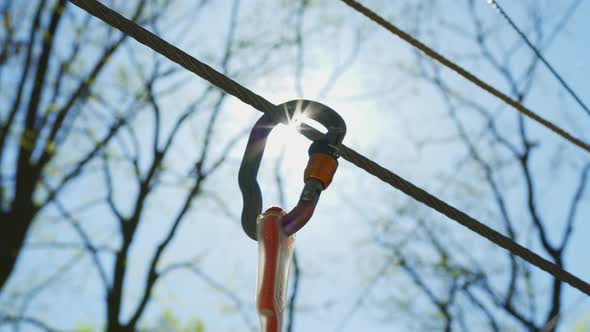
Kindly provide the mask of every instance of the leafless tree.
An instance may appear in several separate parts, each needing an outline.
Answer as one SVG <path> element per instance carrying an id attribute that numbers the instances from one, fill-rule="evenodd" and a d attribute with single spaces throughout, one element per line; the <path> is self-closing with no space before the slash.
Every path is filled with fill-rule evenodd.
<path id="1" fill-rule="evenodd" d="M 567 251 L 588 189 L 590 164 L 573 149 L 568 149 L 533 131 L 522 115 L 509 113 L 505 106 L 496 106 L 485 97 L 475 98 L 455 79 L 437 64 L 416 53 L 415 63 L 407 73 L 423 82 L 435 92 L 454 133 L 448 140 L 439 140 L 426 136 L 415 145 L 420 150 L 441 146 L 457 147 L 463 151 L 454 164 L 452 174 L 444 176 L 438 192 L 444 197 L 452 193 L 461 199 L 458 205 L 487 220 L 512 239 L 538 250 L 561 268 L 566 268 Z M 419 329 L 432 329 L 448 331 L 503 331 L 510 328 L 529 331 L 557 331 L 566 310 L 564 285 L 556 279 L 548 278 L 540 271 L 500 249 L 472 242 L 471 237 L 436 222 L 442 217 L 426 211 L 413 202 L 406 201 L 381 222 L 374 239 L 387 254 L 386 259 L 399 272 L 381 276 L 381 280 L 390 280 L 404 284 L 409 283 L 414 291 L 402 292 L 413 300 L 406 300 L 402 294 L 393 297 L 396 304 L 406 308 L 412 317 L 422 317 L 408 323 L 417 325 Z M 442 38 L 454 38 L 464 45 L 474 46 L 456 57 L 487 78 L 499 77 L 497 85 L 508 88 L 512 97 L 523 103 L 546 78 L 539 75 L 540 60 L 527 49 L 521 39 L 504 37 L 514 33 L 499 16 L 485 19 L 485 10 L 494 11 L 483 2 L 468 0 L 453 5 L 465 11 L 464 19 L 453 21 L 437 17 L 436 10 L 442 3 L 430 2 L 430 8 L 419 21 L 436 20 L 439 31 L 430 30 L 429 25 L 415 24 L 412 32 L 439 46 Z M 559 19 L 551 21 L 543 14 L 545 2 L 527 2 L 522 5 L 529 19 L 521 24 L 528 28 L 527 33 L 541 51 L 546 50 L 564 28 L 581 1 L 572 1 Z M 551 210 L 559 210 L 564 219 L 558 219 L 542 203 L 543 191 L 568 177 L 573 177 L 572 186 L 552 204 Z M 575 107 L 552 111 L 584 116 Z M 406 221 L 415 226 L 400 228 L 395 225 Z M 552 114 L 552 118 L 559 118 L 564 114 Z M 539 167 L 540 163 L 553 167 Z"/>
<path id="2" fill-rule="evenodd" d="M 3 6 L 2 62 L 3 86 L 15 86 L 2 101 L 9 111 L 3 114 L 0 140 L 2 169 L 1 282 L 5 285 L 23 248 L 75 251 L 71 259 L 32 288 L 26 287 L 21 305 L 0 316 L 1 324 L 32 325 L 45 330 L 57 330 L 41 320 L 28 315 L 27 308 L 33 299 L 84 257 L 89 257 L 105 296 L 105 331 L 136 331 L 152 298 L 157 281 L 175 271 L 185 268 L 241 308 L 242 300 L 229 289 L 199 268 L 197 259 L 163 264 L 162 258 L 194 205 L 195 199 L 203 194 L 203 183 L 224 164 L 231 149 L 245 136 L 242 130 L 229 138 L 219 139 L 219 118 L 228 96 L 206 84 L 192 101 L 171 110 L 166 106 L 190 75 L 181 73 L 181 67 L 166 62 L 157 54 L 147 57 L 134 46 L 126 44 L 126 36 L 77 9 L 67 1 L 40 0 L 33 9 L 22 3 L 10 2 Z M 126 297 L 131 249 L 150 206 L 149 200 L 158 199 L 164 190 L 175 190 L 177 207 L 168 220 L 160 220 L 168 227 L 150 257 L 141 294 L 130 315 L 123 318 L 123 302 Z M 228 32 L 218 66 L 222 72 L 238 77 L 261 70 L 270 70 L 264 64 L 269 53 L 281 45 L 268 45 L 259 48 L 256 59 L 239 67 L 229 64 L 241 48 L 248 53 L 248 42 L 236 39 L 240 2 L 232 1 Z M 173 1 L 148 1 L 138 1 L 131 10 L 107 2 L 121 13 L 129 12 L 133 20 L 159 33 L 168 22 L 158 20 L 178 4 Z M 27 245 L 25 239 L 32 224 L 46 214 L 57 220 L 65 221 L 78 237 L 76 241 L 57 240 L 46 242 L 33 241 Z M 106 207 L 101 218 L 106 223 L 115 221 L 115 238 L 103 241 L 87 227 L 77 212 Z M 187 132 L 196 126 L 200 132 L 192 136 L 199 151 L 194 160 L 183 160 L 184 170 L 169 166 L 174 160 L 172 151 L 186 143 Z M 95 192 L 104 194 L 91 202 L 80 205 L 72 204 L 70 189 L 75 183 L 84 185 L 90 179 L 103 179 L 92 185 Z M 190 14 L 174 22 L 173 28 L 181 30 L 177 42 L 184 40 L 192 18 L 205 8 L 206 0 L 190 5 Z M 16 31 L 27 27 L 16 23 L 30 18 L 28 39 L 21 39 L 24 33 Z M 248 315 L 243 314 L 245 326 L 255 329 Z M 119 71 L 107 70 L 109 62 L 119 64 Z M 112 76 L 101 81 L 102 72 L 109 72 Z M 133 192 L 122 199 L 120 192 Z M 15 85 L 13 77 L 18 74 Z"/>
<path id="3" fill-rule="evenodd" d="M 229 96 L 206 84 L 198 85 L 188 97 L 177 92 L 192 81 L 189 75 L 156 54 L 147 55 L 118 32 L 70 5 L 66 0 L 41 0 L 27 4 L 14 1 L 1 4 L 2 30 L 0 37 L 0 106 L 9 111 L 0 113 L 0 234 L 0 287 L 5 288 L 23 250 L 59 250 L 68 253 L 67 259 L 33 285 L 25 287 L 15 308 L 0 314 L 0 325 L 29 326 L 48 331 L 60 330 L 51 323 L 28 313 L 32 302 L 56 281 L 86 259 L 90 262 L 104 298 L 105 317 L 99 325 L 107 331 L 150 330 L 147 313 L 159 283 L 176 271 L 186 271 L 230 301 L 245 329 L 256 330 L 251 303 L 200 266 L 198 248 L 189 259 L 170 261 L 166 258 L 187 220 L 206 193 L 205 185 L 228 163 L 229 153 L 247 134 L 241 127 L 229 134 L 220 124 Z M 483 99 L 475 99 L 439 66 L 416 53 L 405 74 L 426 86 L 437 99 L 453 133 L 446 138 L 413 137 L 417 151 L 448 144 L 460 152 L 451 172 L 439 182 L 441 197 L 453 193 L 470 213 L 481 216 L 513 239 L 541 251 L 563 269 L 587 189 L 590 164 L 575 153 L 532 131 L 525 120 Z M 554 331 L 560 326 L 564 309 L 564 286 L 502 251 L 475 242 L 468 236 L 433 220 L 442 218 L 406 200 L 377 222 L 374 241 L 384 255 L 382 264 L 349 313 L 367 304 L 372 290 L 395 283 L 397 294 L 376 298 L 410 315 L 409 325 L 420 330 L 481 330 L 500 331 L 511 328 L 533 331 Z M 323 22 L 306 21 L 307 10 L 318 3 L 304 0 L 288 5 L 291 21 L 282 37 L 269 41 L 268 33 L 240 31 L 240 1 L 233 0 L 221 55 L 208 60 L 221 71 L 238 80 L 270 72 L 279 64 L 292 63 L 295 95 L 323 100 L 358 57 L 364 36 L 358 31 L 350 54 L 335 62 L 327 81 L 315 92 L 305 87 L 307 36 L 321 29 Z M 521 40 L 502 39 L 508 32 L 501 20 L 483 20 L 480 4 L 473 0 L 460 2 L 468 19 L 458 22 L 438 18 L 439 0 L 405 3 L 414 10 L 411 32 L 437 45 L 446 34 L 474 47 L 456 58 L 482 70 L 521 102 L 526 102 L 538 85 L 539 60 L 525 51 Z M 106 3 L 161 36 L 171 29 L 176 42 L 186 41 L 191 21 L 211 4 L 206 1 L 195 2 L 187 13 L 174 12 L 175 0 L 145 0 L 123 4 L 113 1 Z M 540 2 L 526 2 L 529 34 L 540 49 L 546 49 L 563 30 L 580 0 L 574 0 L 559 21 L 548 24 Z M 156 244 L 150 245 L 146 268 L 137 282 L 130 266 L 141 233 L 163 196 L 174 196 L 174 204 L 158 222 L 161 232 Z M 575 173 L 575 185 L 558 203 L 565 217 L 559 238 L 554 237 L 555 224 L 541 203 L 543 188 L 565 174 L 571 178 Z M 294 331 L 300 291 L 305 291 L 305 267 L 295 255 L 286 323 L 287 331 Z M 26 241 L 33 225 L 40 223 L 64 223 L 76 238 Z M 108 238 L 102 238 L 86 217 L 79 213 L 97 210 Z M 96 192 L 95 199 L 75 206 L 82 187 Z M 275 170 L 281 205 L 285 205 L 280 159 Z M 553 157 L 552 169 L 537 170 L 537 160 Z M 138 283 L 139 293 L 132 294 L 130 283 Z M 439 31 L 421 22 L 436 22 Z M 195 151 L 186 153 L 187 140 Z M 233 220 L 232 210 L 222 209 Z"/>
<path id="4" fill-rule="evenodd" d="M 116 121 L 112 121 L 102 137 L 97 137 L 94 145 L 78 158 L 77 162 L 62 170 L 61 176 L 53 176 L 47 171 L 67 153 L 63 147 L 69 137 L 77 135 L 76 120 L 91 99 L 101 95 L 94 90 L 109 62 L 115 57 L 127 38 L 111 28 L 98 26 L 89 15 L 80 15 L 66 0 L 52 1 L 43 0 L 29 3 L 9 1 L 2 4 L 3 25 L 0 70 L 2 74 L 2 125 L 0 129 L 0 204 L 1 233 L 0 248 L 0 287 L 4 286 L 14 268 L 28 231 L 37 216 L 65 190 L 114 137 L 130 115 L 126 114 Z M 147 24 L 155 22 L 166 9 L 166 2 L 157 14 L 146 14 L 145 8 L 149 1 L 139 1 L 134 8 L 118 7 L 122 11 L 130 12 L 131 19 Z"/>

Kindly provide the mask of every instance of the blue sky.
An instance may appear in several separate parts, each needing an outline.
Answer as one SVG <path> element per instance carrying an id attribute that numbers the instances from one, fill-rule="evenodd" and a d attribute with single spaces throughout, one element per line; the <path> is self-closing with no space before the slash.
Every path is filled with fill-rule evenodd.
<path id="1" fill-rule="evenodd" d="M 419 149 L 408 139 L 443 138 L 454 132 L 441 99 L 429 84 L 411 77 L 415 56 L 408 46 L 340 3 L 315 3 L 304 21 L 304 30 L 314 31 L 320 21 L 327 27 L 305 36 L 303 98 L 316 99 L 335 66 L 345 61 L 355 48 L 354 33 L 360 28 L 362 40 L 359 56 L 321 100 L 342 114 L 349 128 L 345 143 L 420 186 L 440 195 L 443 199 L 485 220 L 491 215 L 475 201 L 481 196 L 466 197 L 453 188 L 441 188 L 442 178 L 454 172 L 455 161 L 466 153 L 457 143 L 434 145 Z M 333 185 L 324 193 L 311 223 L 296 236 L 296 247 L 302 270 L 296 327 L 297 331 L 404 331 L 404 318 L 396 316 L 394 307 L 385 309 L 379 300 L 402 298 L 413 293 L 404 287 L 409 284 L 394 271 L 364 294 L 385 262 L 384 253 L 372 241 L 377 220 L 391 217 L 391 208 L 405 204 L 407 198 L 342 160 Z M 214 198 L 200 197 L 165 256 L 166 264 L 198 256 L 200 269 L 233 292 L 243 302 L 246 318 L 238 311 L 232 298 L 186 271 L 173 274 L 159 282 L 152 305 L 148 307 L 146 323 L 154 321 L 164 309 L 172 312 L 182 321 L 202 319 L 208 331 L 245 331 L 244 324 L 257 324 L 254 302 L 257 245 L 243 234 L 238 221 L 241 205 L 237 182 L 237 170 L 246 140 L 226 152 L 222 143 L 254 122 L 259 114 L 233 97 L 226 99 L 217 129 L 215 154 L 229 153 L 228 162 L 206 182 L 204 190 L 225 202 L 228 211 L 222 211 Z M 103 297 L 87 256 L 34 300 L 29 311 L 61 327 L 96 326 L 104 316 Z M 538 204 L 547 217 L 551 235 L 558 236 L 563 218 L 562 202 L 571 195 L 575 175 L 569 171 L 589 159 L 585 154 L 527 120 L 532 135 L 549 147 L 534 157 L 543 193 Z M 583 1 L 563 31 L 543 53 L 584 100 L 590 101 L 590 89 L 586 83 L 590 46 L 586 34 L 590 27 L 586 19 L 590 11 L 590 3 Z M 260 173 L 266 207 L 279 204 L 274 177 L 275 159 L 288 148 L 281 167 L 289 206 L 293 205 L 299 195 L 308 142 L 287 128 L 278 129 L 271 135 Z M 125 308 L 130 308 L 143 284 L 146 262 L 166 228 L 181 189 L 165 189 L 152 199 L 132 250 Z M 226 30 L 232 1 L 220 1 L 207 5 L 203 15 L 195 18 L 189 32 L 179 38 L 177 26 L 162 32 L 164 39 L 178 42 L 183 49 L 216 67 Z M 540 81 L 525 102 L 527 106 L 589 141 L 590 120 L 541 65 L 535 80 Z M 266 1 L 243 1 L 241 5 L 239 38 L 263 36 L 262 44 L 289 35 L 287 5 Z M 241 75 L 236 79 L 277 104 L 296 97 L 292 48 L 270 58 L 267 64 L 282 63 L 267 74 Z M 33 251 L 26 251 L 11 285 L 16 290 L 39 281 L 76 253 Z M 455 55 L 458 50 L 472 51 L 473 46 L 459 38 L 432 37 L 441 21 L 424 22 L 422 38 L 506 92 L 508 87 L 490 69 Z M 590 204 L 583 204 L 567 258 L 568 271 L 590 281 L 590 269 L 587 259 Z M 470 234 L 423 207 L 415 207 L 433 223 L 439 224 L 478 254 L 487 255 L 490 246 L 477 236 Z M 114 245 L 116 233 L 103 208 L 79 214 L 97 239 Z M 191 161 L 186 156 L 200 149 L 196 142 L 203 128 L 187 127 L 170 158 L 171 167 L 180 169 Z M 590 302 L 581 300 L 580 292 L 567 288 L 564 331 L 589 314 Z M 102 179 L 90 176 L 69 190 L 64 199 L 72 204 L 94 198 Z M 205 86 L 200 78 L 190 78 L 177 96 L 162 102 L 171 115 Z M 56 222 L 35 225 L 33 239 L 76 238 L 66 224 Z M 459 93 L 501 108 L 500 103 L 447 71 L 442 73 Z M 416 23 L 402 13 L 403 4 L 393 6 L 383 1 L 371 5 L 408 30 Z M 460 25 L 465 20 L 463 11 L 448 4 L 438 16 Z M 554 23 L 567 6 L 546 1 L 547 19 Z M 521 6 L 501 3 L 517 22 L 529 22 Z M 477 12 L 487 21 L 503 20 L 482 0 Z M 519 37 L 506 27 L 498 37 L 508 45 Z M 122 180 L 118 195 L 122 203 L 134 192 Z M 130 40 L 128 45 L 148 60 L 153 54 Z M 116 64 L 100 80 L 106 85 L 115 78 Z M 138 130 L 150 130 L 148 117 L 138 119 Z M 181 17 L 188 5 L 172 8 L 171 17 Z M 536 270 L 536 282 L 543 288 L 549 279 Z M 524 47 L 514 65 L 518 67 L 530 54 Z M 566 166 L 556 173 L 551 172 L 554 162 L 565 160 Z M 236 69 L 249 59 L 247 54 L 229 66 Z M 504 106 L 501 117 L 512 119 L 512 110 Z M 525 213 L 514 207 L 514 214 L 525 219 Z M 114 171 L 125 180 L 125 169 Z M 521 204 L 515 190 L 513 205 Z M 364 303 L 359 310 L 354 309 L 358 300 Z M 399 224 L 400 231 L 411 226 Z M 465 178 L 474 173 L 465 169 Z"/>

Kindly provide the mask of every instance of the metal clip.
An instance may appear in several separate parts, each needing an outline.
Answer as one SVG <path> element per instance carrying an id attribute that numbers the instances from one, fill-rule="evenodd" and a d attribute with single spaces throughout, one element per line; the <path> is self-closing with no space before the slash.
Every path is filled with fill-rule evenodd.
<path id="1" fill-rule="evenodd" d="M 243 199 L 242 226 L 246 234 L 256 241 L 256 218 L 262 213 L 262 196 L 257 179 L 258 172 L 268 136 L 272 130 L 279 122 L 287 124 L 292 120 L 296 113 L 301 112 L 303 116 L 316 121 L 327 129 L 326 134 L 320 139 L 313 142 L 308 151 L 310 158 L 304 173 L 304 187 L 298 203 L 283 219 L 283 230 L 287 236 L 293 234 L 303 227 L 312 216 L 322 190 L 326 189 L 331 182 L 338 165 L 337 159 L 340 155 L 337 147 L 342 141 L 346 133 L 346 126 L 344 121 L 336 111 L 320 103 L 307 100 L 294 100 L 277 106 L 283 111 L 278 114 L 265 114 L 257 121 L 250 134 L 239 172 L 239 184 Z"/>

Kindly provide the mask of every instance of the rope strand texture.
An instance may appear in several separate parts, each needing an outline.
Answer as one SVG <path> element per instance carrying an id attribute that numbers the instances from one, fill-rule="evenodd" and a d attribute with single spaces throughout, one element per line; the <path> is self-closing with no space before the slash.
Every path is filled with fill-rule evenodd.
<path id="1" fill-rule="evenodd" d="M 407 33 L 398 28 L 373 11 L 354 0 L 340 0 L 343 2 L 387 30 L 394 34 L 414 47 L 471 82 L 511 106 L 522 114 L 526 116 L 552 131 L 563 138 L 590 153 L 590 145 L 569 133 L 565 130 L 530 110 L 520 103 L 477 77 L 466 70 L 424 44 Z"/>
<path id="2" fill-rule="evenodd" d="M 511 239 L 485 225 L 461 211 L 453 207 L 355 151 L 342 144 L 338 146 L 343 158 L 422 203 L 439 212 L 515 255 L 547 272 L 559 280 L 567 283 L 584 293 L 590 296 L 590 284 L 562 269 L 560 267 L 517 243 Z M 72 3 L 140 42 L 201 77 L 228 93 L 238 98 L 261 112 L 276 114 L 280 111 L 277 106 L 191 56 L 98 2 L 94 0 L 70 0 Z M 322 136 L 320 132 L 309 127 L 302 130 L 307 138 L 316 139 Z"/>

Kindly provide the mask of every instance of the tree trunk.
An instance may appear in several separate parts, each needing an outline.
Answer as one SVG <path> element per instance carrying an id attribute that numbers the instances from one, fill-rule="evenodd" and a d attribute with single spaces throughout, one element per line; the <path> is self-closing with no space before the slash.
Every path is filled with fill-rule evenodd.
<path id="1" fill-rule="evenodd" d="M 16 264 L 18 255 L 24 244 L 27 232 L 34 217 L 33 206 L 32 202 L 25 202 L 25 204 L 16 205 L 14 210 L 9 213 L 4 213 L 0 214 L 0 291 L 1 293 L 12 272 Z"/>

